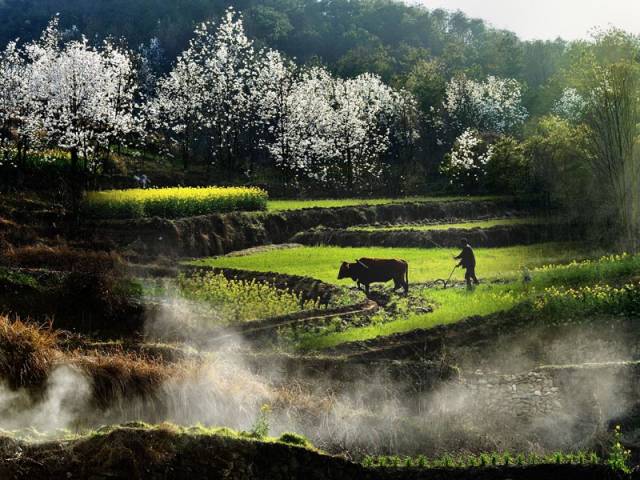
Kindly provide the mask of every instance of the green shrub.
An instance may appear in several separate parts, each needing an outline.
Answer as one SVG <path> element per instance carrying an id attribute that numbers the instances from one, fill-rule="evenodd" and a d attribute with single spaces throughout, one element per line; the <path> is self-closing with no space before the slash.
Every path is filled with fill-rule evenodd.
<path id="1" fill-rule="evenodd" d="M 271 407 L 266 404 L 261 407 L 250 433 L 254 438 L 258 438 L 262 439 L 268 436 L 270 428 L 270 421 Z"/>
<path id="2" fill-rule="evenodd" d="M 609 451 L 609 455 L 606 462 L 607 465 L 614 470 L 627 474 L 631 473 L 631 469 L 629 466 L 629 461 L 631 458 L 631 451 L 626 449 L 621 442 L 621 430 L 620 426 L 616 426 L 614 430 L 612 444 Z"/>
<path id="3" fill-rule="evenodd" d="M 493 147 L 492 154 L 486 166 L 486 175 L 485 180 L 487 190 L 493 193 L 497 193 L 516 194 L 525 192 L 529 184 L 529 171 L 530 169 L 528 160 L 525 156 L 523 147 L 514 139 L 510 137 L 504 137 L 496 141 Z"/>
<path id="4" fill-rule="evenodd" d="M 600 464 L 600 460 L 595 453 L 579 452 L 571 453 L 556 452 L 552 454 L 544 455 L 529 454 L 525 455 L 521 453 L 514 456 L 508 452 L 481 453 L 480 455 L 463 455 L 455 457 L 448 454 L 430 461 L 422 454 L 414 458 L 406 457 L 403 462 L 399 456 L 366 456 L 361 463 L 368 467 L 399 467 L 397 466 L 428 468 L 460 468 L 510 466 L 516 465 L 521 466 L 548 464 L 570 464 L 593 465 Z M 618 469 L 623 465 L 627 465 L 628 453 L 619 444 L 619 436 L 611 451 L 611 466 Z"/>
<path id="5" fill-rule="evenodd" d="M 287 444 L 299 446 L 307 448 L 312 448 L 313 446 L 311 442 L 307 438 L 302 435 L 297 434 L 289 432 L 284 432 L 278 439 L 278 441 Z"/>

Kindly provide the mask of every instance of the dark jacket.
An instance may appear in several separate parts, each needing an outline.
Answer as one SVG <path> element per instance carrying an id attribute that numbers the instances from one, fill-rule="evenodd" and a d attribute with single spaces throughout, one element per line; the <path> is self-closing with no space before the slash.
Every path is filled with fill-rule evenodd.
<path id="1" fill-rule="evenodd" d="M 460 261 L 459 265 L 466 269 L 475 268 L 476 262 L 475 256 L 473 250 L 470 245 L 466 245 L 462 250 L 460 254 L 454 258 L 461 260 Z"/>

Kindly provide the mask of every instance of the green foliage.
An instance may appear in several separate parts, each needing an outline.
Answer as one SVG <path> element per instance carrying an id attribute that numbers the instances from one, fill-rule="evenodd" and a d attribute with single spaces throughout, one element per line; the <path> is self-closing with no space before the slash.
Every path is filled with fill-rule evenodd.
<path id="1" fill-rule="evenodd" d="M 631 469 L 629 465 L 629 462 L 631 458 L 631 451 L 626 449 L 621 442 L 622 431 L 619 425 L 614 428 L 612 444 L 610 448 L 608 457 L 606 460 L 606 464 L 614 470 L 627 474 L 631 473 Z"/>
<path id="2" fill-rule="evenodd" d="M 421 60 L 415 64 L 407 76 L 405 87 L 415 96 L 422 111 L 427 112 L 432 106 L 441 104 L 444 97 L 446 82 L 442 62 Z"/>
<path id="3" fill-rule="evenodd" d="M 303 300 L 300 294 L 278 289 L 267 283 L 254 280 L 246 281 L 225 278 L 224 275 L 211 272 L 202 272 L 189 275 L 180 274 L 177 282 L 182 296 L 188 299 L 203 303 L 208 313 L 207 317 L 211 323 L 218 325 L 224 325 L 289 314 L 303 310 L 320 308 L 319 304 L 312 300 Z"/>
<path id="4" fill-rule="evenodd" d="M 39 288 L 39 284 L 36 278 L 28 274 L 2 267 L 0 267 L 0 288 L 7 291 L 26 288 L 31 289 L 35 289 Z"/>
<path id="5" fill-rule="evenodd" d="M 455 455 L 446 454 L 438 458 L 428 459 L 423 454 L 416 457 L 380 456 L 365 456 L 361 463 L 368 468 L 386 467 L 431 468 L 463 468 L 509 466 L 526 466 L 552 464 L 591 465 L 601 464 L 599 457 L 593 452 L 578 451 L 573 453 L 556 452 L 546 455 L 528 454 L 520 453 L 514 456 L 508 452 L 485 452 L 478 455 Z"/>
<path id="6" fill-rule="evenodd" d="M 261 407 L 253 426 L 251 430 L 251 435 L 256 438 L 262 439 L 268 436 L 270 428 L 271 407 L 266 404 Z"/>
<path id="7" fill-rule="evenodd" d="M 532 175 L 536 184 L 547 194 L 551 203 L 562 206 L 565 213 L 574 216 L 593 212 L 595 198 L 584 195 L 592 189 L 593 178 L 589 170 L 587 145 L 586 130 L 583 126 L 576 126 L 565 120 L 555 116 L 547 116 L 540 119 L 533 134 L 524 143 L 524 153 L 531 168 Z"/>
<path id="8" fill-rule="evenodd" d="M 593 259 L 576 260 L 563 264 L 550 264 L 537 268 L 535 272 L 530 272 L 532 279 L 532 284 L 539 288 L 543 288 L 551 286 L 577 287 L 583 285 L 607 282 L 612 283 L 625 281 L 636 274 L 640 269 L 640 256 L 623 253 L 615 255 L 608 255 Z"/>
<path id="9" fill-rule="evenodd" d="M 502 137 L 493 144 L 493 152 L 487 164 L 486 169 L 485 183 L 487 190 L 496 193 L 516 194 L 526 192 L 530 181 L 530 168 L 528 158 L 525 156 L 522 144 L 512 137 Z"/>
<path id="10" fill-rule="evenodd" d="M 307 448 L 313 448 L 313 446 L 307 438 L 302 435 L 294 433 L 289 432 L 285 432 L 279 437 L 277 441 L 283 443 L 300 446 Z"/>
<path id="11" fill-rule="evenodd" d="M 553 61 L 542 63 L 538 57 L 523 54 L 523 47 L 527 45 L 511 33 L 492 29 L 479 20 L 469 18 L 460 12 L 431 11 L 402 3 L 382 0 L 356 2 L 319 0 L 270 0 L 248 0 L 234 5 L 244 13 L 249 33 L 260 41 L 304 62 L 320 59 L 332 69 L 347 73 L 354 73 L 363 69 L 384 75 L 387 80 L 403 76 L 419 63 L 435 58 L 441 60 L 443 73 L 473 69 L 477 74 L 520 77 L 527 81 L 555 72 L 557 63 Z M 222 0 L 185 0 L 179 3 L 162 0 L 111 0 L 106 3 L 71 2 L 67 0 L 51 0 L 44 3 L 38 0 L 0 1 L 0 16 L 4 21 L 0 36 L 1 46 L 18 36 L 27 41 L 38 37 L 49 18 L 59 12 L 63 29 L 75 26 L 89 38 L 111 36 L 115 38 L 125 37 L 130 45 L 148 44 L 150 38 L 157 37 L 164 54 L 156 68 L 165 69 L 186 46 L 195 24 L 213 18 L 219 18 L 229 3 Z M 545 59 L 562 51 L 551 42 L 539 46 L 537 52 Z"/>
<path id="12" fill-rule="evenodd" d="M 574 205 L 579 206 L 584 220 L 607 224 L 608 228 L 599 234 L 607 240 L 637 250 L 640 231 L 640 179 L 636 173 L 640 156 L 638 141 L 640 118 L 640 63 L 639 59 L 640 41 L 637 36 L 615 28 L 595 33 L 593 43 L 577 43 L 569 51 L 570 63 L 564 74 L 566 84 L 584 101 L 579 118 L 573 121 L 580 122 L 584 151 L 582 169 L 595 187 L 578 189 Z"/>
<path id="13" fill-rule="evenodd" d="M 178 187 L 176 188 L 113 190 L 94 192 L 89 192 L 83 202 L 82 209 L 85 215 L 95 218 L 134 218 L 158 216 L 168 218 L 175 218 L 238 210 L 266 210 L 267 198 L 267 193 L 259 188 L 249 187 L 212 187 L 194 188 Z"/>

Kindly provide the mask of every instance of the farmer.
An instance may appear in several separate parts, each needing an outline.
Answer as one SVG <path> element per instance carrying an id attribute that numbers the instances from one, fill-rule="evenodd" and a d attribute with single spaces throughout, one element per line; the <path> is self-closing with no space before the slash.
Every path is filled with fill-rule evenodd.
<path id="1" fill-rule="evenodd" d="M 150 181 L 146 174 L 142 174 L 141 176 L 134 175 L 134 179 L 138 182 L 142 189 L 146 189 L 147 188 Z"/>
<path id="2" fill-rule="evenodd" d="M 473 250 L 466 239 L 461 239 L 462 252 L 453 258 L 461 261 L 456 265 L 466 269 L 465 278 L 468 290 L 472 288 L 472 280 L 475 285 L 480 284 L 475 273 L 476 259 Z"/>

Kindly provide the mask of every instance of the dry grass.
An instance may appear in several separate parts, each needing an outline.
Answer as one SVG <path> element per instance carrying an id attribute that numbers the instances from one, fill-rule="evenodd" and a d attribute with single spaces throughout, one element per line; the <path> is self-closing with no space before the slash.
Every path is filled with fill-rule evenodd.
<path id="1" fill-rule="evenodd" d="M 94 403 L 98 408 L 105 409 L 122 400 L 137 398 L 153 399 L 164 382 L 180 373 L 183 369 L 176 365 L 169 365 L 153 359 L 137 355 L 123 353 L 121 354 L 99 355 L 80 355 L 76 354 L 71 358 L 72 362 L 86 372 L 92 381 Z"/>
<path id="2" fill-rule="evenodd" d="M 7 248 L 0 254 L 0 263 L 11 267 L 34 268 L 45 268 L 53 270 L 98 273 L 109 271 L 122 267 L 124 263 L 123 259 L 117 254 L 113 252 L 109 252 L 82 250 L 65 245 L 49 246 L 40 244 L 19 247 Z"/>
<path id="3" fill-rule="evenodd" d="M 107 408 L 117 401 L 137 397 L 143 398 L 153 397 L 160 387 L 167 379 L 176 377 L 185 371 L 185 367 L 178 364 L 170 364 L 149 357 L 121 352 L 104 355 L 97 352 L 88 353 L 80 351 L 66 352 L 61 349 L 58 343 L 58 333 L 50 328 L 18 320 L 13 320 L 6 316 L 0 316 L 0 380 L 5 380 L 12 389 L 24 388 L 37 389 L 43 386 L 54 367 L 65 364 L 77 367 L 90 378 L 93 390 L 92 396 L 95 403 L 99 408 Z"/>
<path id="4" fill-rule="evenodd" d="M 5 316 L 0 316 L 0 377 L 7 382 L 10 388 L 32 387 L 42 385 L 54 364 L 63 355 L 56 349 L 57 343 L 57 333 L 50 328 L 23 322 L 19 319 L 11 320 Z"/>

